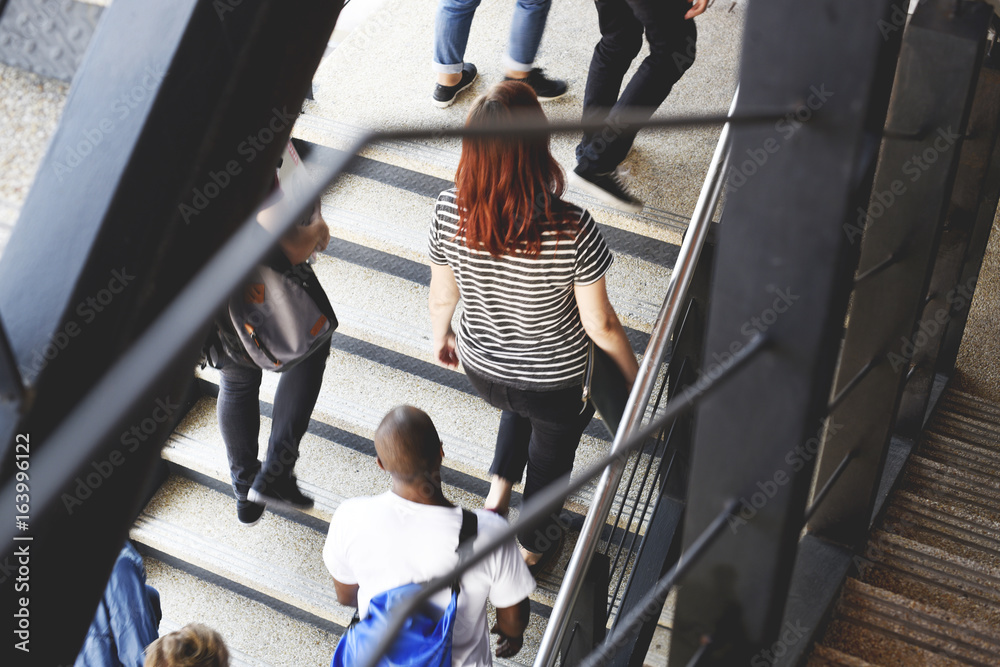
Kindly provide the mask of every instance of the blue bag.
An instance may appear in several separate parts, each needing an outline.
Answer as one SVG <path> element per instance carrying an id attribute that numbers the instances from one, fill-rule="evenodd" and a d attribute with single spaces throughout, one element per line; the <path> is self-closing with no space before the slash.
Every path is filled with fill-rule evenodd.
<path id="1" fill-rule="evenodd" d="M 444 612 L 429 604 L 415 612 L 406 622 L 388 653 L 378 663 L 378 667 L 452 667 L 452 638 L 460 586 L 457 579 L 452 585 L 452 597 Z M 368 656 L 384 635 L 394 608 L 419 591 L 423 584 L 411 583 L 377 594 L 371 598 L 366 619 L 354 621 L 338 643 L 330 667 L 358 667 Z M 467 558 L 478 530 L 478 519 L 474 513 L 464 509 L 458 549 L 460 563 Z"/>

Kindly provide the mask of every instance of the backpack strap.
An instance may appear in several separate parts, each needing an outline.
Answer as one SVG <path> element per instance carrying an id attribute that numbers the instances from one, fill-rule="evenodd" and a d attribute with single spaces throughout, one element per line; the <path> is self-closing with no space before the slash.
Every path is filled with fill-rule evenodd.
<path id="1" fill-rule="evenodd" d="M 459 564 L 463 563 L 471 554 L 473 550 L 473 543 L 478 533 L 478 518 L 475 513 L 462 508 L 462 522 L 459 535 L 459 542 L 456 551 L 459 556 Z M 460 591 L 460 578 L 457 578 L 452 584 L 452 593 L 457 595 Z"/>

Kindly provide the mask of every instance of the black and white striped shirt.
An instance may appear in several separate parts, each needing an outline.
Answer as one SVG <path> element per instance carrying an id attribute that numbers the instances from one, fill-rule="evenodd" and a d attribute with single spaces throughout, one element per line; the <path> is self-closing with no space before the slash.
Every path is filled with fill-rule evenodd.
<path id="1" fill-rule="evenodd" d="M 589 341 L 581 322 L 573 289 L 575 284 L 588 285 L 600 279 L 612 263 L 613 257 L 592 217 L 583 209 L 570 207 L 580 217 L 576 236 L 559 235 L 554 231 L 543 231 L 541 251 L 534 258 L 518 254 L 494 258 L 485 250 L 468 249 L 464 236 L 456 237 L 459 221 L 456 192 L 453 188 L 442 193 L 437 201 L 429 235 L 429 252 L 431 263 L 450 266 L 455 276 L 464 308 L 457 334 L 457 351 L 463 365 L 490 380 L 523 389 L 548 390 L 569 387 L 582 381 Z"/>

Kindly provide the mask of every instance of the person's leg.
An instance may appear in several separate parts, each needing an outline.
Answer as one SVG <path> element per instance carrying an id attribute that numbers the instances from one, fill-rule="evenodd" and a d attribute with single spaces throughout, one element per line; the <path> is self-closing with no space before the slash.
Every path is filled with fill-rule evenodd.
<path id="1" fill-rule="evenodd" d="M 532 426 L 532 434 L 529 442 L 527 472 L 523 496 L 526 502 L 572 470 L 576 450 L 583 432 L 594 414 L 593 406 L 581 402 L 579 387 L 549 392 L 525 392 L 519 396 L 524 402 L 514 401 L 516 407 L 523 407 L 528 411 Z M 565 529 L 556 513 L 534 530 L 518 533 L 518 539 L 522 546 L 533 554 L 540 554 L 550 550 L 558 545 Z"/>
<path id="2" fill-rule="evenodd" d="M 327 343 L 297 365 L 281 375 L 275 395 L 271 431 L 267 454 L 259 481 L 254 484 L 254 491 L 271 500 L 284 501 L 297 506 L 310 506 L 313 500 L 301 495 L 294 482 L 293 469 L 298 457 L 299 442 L 306 432 L 321 387 L 330 345 Z"/>
<path id="3" fill-rule="evenodd" d="M 625 74 L 640 51 L 642 44 L 643 26 L 635 17 L 629 5 L 622 0 L 595 0 L 601 37 L 595 48 L 589 68 L 583 103 L 583 120 L 599 120 L 604 118 L 617 101 Z M 576 150 L 577 159 L 596 159 L 600 154 L 595 152 L 597 146 L 590 148 L 595 133 L 585 133 Z"/>
<path id="4" fill-rule="evenodd" d="M 517 0 L 511 24 L 508 51 L 505 58 L 505 64 L 508 78 L 523 78 L 531 71 L 541 41 L 552 0 Z"/>
<path id="5" fill-rule="evenodd" d="M 472 21 L 480 0 L 440 0 L 435 21 L 434 54 L 433 69 L 438 75 L 437 80 L 440 85 L 451 86 L 458 84 L 462 76 L 465 53 Z"/>
<path id="6" fill-rule="evenodd" d="M 586 156 L 589 160 L 589 169 L 596 173 L 613 171 L 626 157 L 634 141 L 637 131 L 614 122 L 615 115 L 625 111 L 646 118 L 650 117 L 664 101 L 674 85 L 694 62 L 696 38 L 695 21 L 682 18 L 691 5 L 683 0 L 627 0 L 636 19 L 643 25 L 651 52 L 643 61 L 624 89 L 608 115 L 608 128 L 592 141 L 590 150 Z M 606 145 L 600 155 L 593 149 L 600 139 Z"/>
<path id="7" fill-rule="evenodd" d="M 532 427 L 525 415 L 515 412 L 510 402 L 510 389 L 483 377 L 470 368 L 465 368 L 466 374 L 477 393 L 489 404 L 502 410 L 501 421 L 498 430 L 494 459 L 489 471 L 492 475 L 490 491 L 484 503 L 484 508 L 493 510 L 503 514 L 508 509 L 512 486 L 522 478 L 527 459 L 527 449 Z"/>
<path id="8" fill-rule="evenodd" d="M 246 502 L 248 493 L 260 468 L 260 463 L 257 458 L 260 421 L 259 402 L 259 391 L 262 370 L 242 366 L 226 359 L 220 369 L 220 385 L 216 408 L 219 426 L 226 447 L 234 493 L 238 501 Z"/>
<path id="9" fill-rule="evenodd" d="M 512 485 L 522 480 L 528 456 L 528 447 L 532 430 L 530 419 L 512 411 L 504 410 L 502 413 L 496 441 L 494 459 L 489 471 L 492 476 L 490 490 L 483 507 L 505 515 L 509 507 Z"/>

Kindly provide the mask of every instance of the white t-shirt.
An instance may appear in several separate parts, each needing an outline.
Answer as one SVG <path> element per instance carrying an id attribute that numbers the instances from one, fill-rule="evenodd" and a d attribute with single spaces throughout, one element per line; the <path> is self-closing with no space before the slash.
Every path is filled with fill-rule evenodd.
<path id="1" fill-rule="evenodd" d="M 459 560 L 456 551 L 462 520 L 461 507 L 451 508 L 413 503 L 390 491 L 378 496 L 353 498 L 343 502 L 334 515 L 323 551 L 324 562 L 335 579 L 343 584 L 359 584 L 358 599 L 360 616 L 366 617 L 371 596 L 405 584 L 424 582 L 452 570 Z M 492 665 L 487 625 L 486 600 L 501 608 L 515 606 L 535 589 L 535 583 L 512 540 L 475 566 L 462 577 L 453 637 L 453 665 L 481 667 Z M 473 548 L 479 549 L 506 525 L 506 521 L 490 511 L 478 510 L 478 534 Z M 451 589 L 447 588 L 431 599 L 442 610 L 450 603 Z"/>

